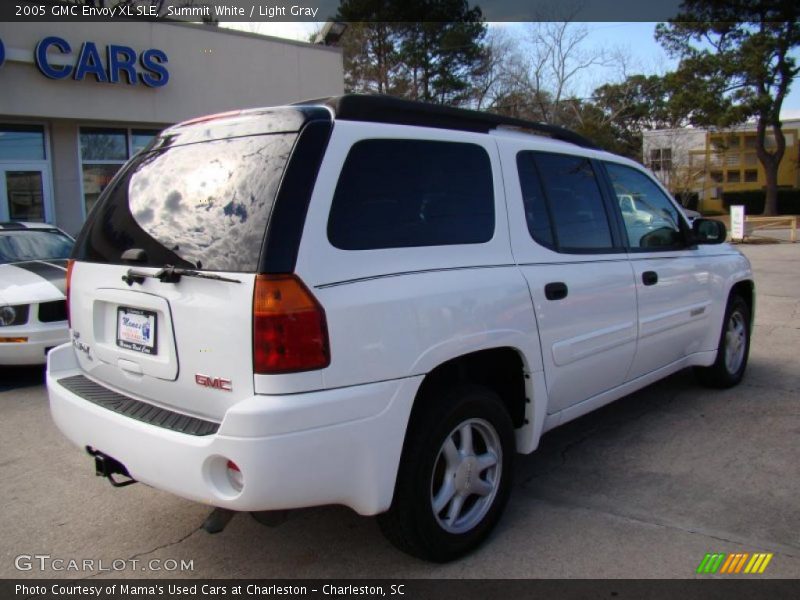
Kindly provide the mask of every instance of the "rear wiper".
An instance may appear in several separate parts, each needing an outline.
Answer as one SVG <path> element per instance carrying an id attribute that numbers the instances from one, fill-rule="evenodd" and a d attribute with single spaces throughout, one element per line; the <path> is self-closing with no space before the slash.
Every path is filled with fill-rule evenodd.
<path id="1" fill-rule="evenodd" d="M 223 277 L 218 275 L 205 273 L 194 270 L 175 267 L 170 265 L 167 265 L 155 273 L 149 273 L 133 269 L 128 269 L 127 273 L 121 277 L 123 282 L 130 286 L 134 283 L 142 284 L 145 278 L 154 278 L 159 280 L 164 283 L 178 283 L 183 276 L 193 277 L 228 282 L 241 283 L 240 280 Z"/>

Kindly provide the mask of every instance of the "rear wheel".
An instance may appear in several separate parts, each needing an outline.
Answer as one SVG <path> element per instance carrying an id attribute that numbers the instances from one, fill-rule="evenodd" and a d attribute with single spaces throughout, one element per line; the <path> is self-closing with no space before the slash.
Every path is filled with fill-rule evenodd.
<path id="1" fill-rule="evenodd" d="M 386 537 L 401 550 L 423 559 L 444 562 L 457 558 L 476 548 L 489 534 L 501 516 L 509 495 L 514 448 L 513 427 L 509 416 L 498 396 L 488 389 L 470 386 L 458 388 L 443 398 L 432 398 L 432 393 L 420 398 L 422 413 L 415 416 L 408 432 L 397 480 L 393 502 L 389 512 L 379 516 L 379 524 Z"/>
<path id="2" fill-rule="evenodd" d="M 730 298 L 727 307 L 722 331 L 720 336 L 716 361 L 711 367 L 695 367 L 696 376 L 701 383 L 709 387 L 722 388 L 732 387 L 740 382 L 746 369 L 749 353 L 751 326 L 750 320 L 751 316 L 749 307 L 741 296 L 735 295 Z"/>

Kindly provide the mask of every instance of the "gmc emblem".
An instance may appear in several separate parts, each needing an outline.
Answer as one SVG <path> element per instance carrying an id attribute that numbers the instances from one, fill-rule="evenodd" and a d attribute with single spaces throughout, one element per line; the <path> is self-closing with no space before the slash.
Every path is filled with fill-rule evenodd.
<path id="1" fill-rule="evenodd" d="M 232 390 L 232 384 L 231 380 L 217 377 L 216 378 L 200 374 L 195 374 L 195 382 L 199 385 L 215 389 L 231 392 Z"/>

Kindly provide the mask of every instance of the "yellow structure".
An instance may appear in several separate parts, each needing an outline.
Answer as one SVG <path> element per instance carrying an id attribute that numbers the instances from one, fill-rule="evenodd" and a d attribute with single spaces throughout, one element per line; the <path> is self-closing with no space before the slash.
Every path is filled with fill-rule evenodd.
<path id="1" fill-rule="evenodd" d="M 766 185 L 765 171 L 756 154 L 756 131 L 753 122 L 727 131 L 714 131 L 697 128 L 666 129 L 643 132 L 643 161 L 675 195 L 683 193 L 696 193 L 699 198 L 699 211 L 708 213 L 724 212 L 723 194 L 727 192 L 756 191 L 764 189 Z M 783 120 L 782 128 L 786 141 L 786 149 L 779 167 L 778 184 L 781 188 L 800 188 L 800 119 Z M 774 136 L 768 133 L 766 140 L 767 150 L 773 150 L 775 146 Z"/>
<path id="2" fill-rule="evenodd" d="M 724 211 L 722 199 L 723 193 L 764 189 L 766 182 L 764 169 L 757 157 L 756 148 L 756 131 L 744 130 L 722 132 L 718 131 L 707 132 L 705 138 L 705 148 L 689 150 L 689 169 L 696 174 L 696 187 L 702 190 L 700 204 L 700 211 Z M 786 141 L 786 149 L 778 171 L 778 187 L 793 188 L 800 188 L 800 171 L 799 166 L 800 150 L 797 127 L 783 130 Z M 768 133 L 766 143 L 767 150 L 775 150 L 775 140 L 773 135 Z"/>

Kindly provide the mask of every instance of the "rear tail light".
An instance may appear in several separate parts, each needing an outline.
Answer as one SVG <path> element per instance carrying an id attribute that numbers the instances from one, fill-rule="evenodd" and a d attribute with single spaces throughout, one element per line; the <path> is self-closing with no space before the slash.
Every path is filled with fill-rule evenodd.
<path id="1" fill-rule="evenodd" d="M 311 293 L 295 275 L 257 275 L 253 306 L 253 352 L 254 372 L 260 374 L 286 373 L 319 369 L 328 366 L 330 362 L 328 335 L 324 310 Z"/>
<path id="2" fill-rule="evenodd" d="M 67 263 L 66 278 L 65 289 L 66 305 L 66 309 L 68 325 L 71 329 L 70 293 L 72 273 L 75 261 L 73 259 L 69 259 Z"/>

